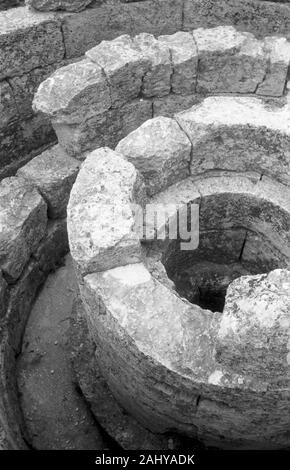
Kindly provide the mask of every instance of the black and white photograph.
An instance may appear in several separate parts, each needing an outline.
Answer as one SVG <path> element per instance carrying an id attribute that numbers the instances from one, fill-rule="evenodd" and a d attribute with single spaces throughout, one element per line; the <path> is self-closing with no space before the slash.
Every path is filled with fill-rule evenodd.
<path id="1" fill-rule="evenodd" d="M 245 466 L 255 462 L 277 466 L 287 459 L 290 443 L 290 0 L 0 0 L 0 469 L 15 465 L 101 467 L 125 468 L 134 465 L 179 465 L 203 468 L 229 464 Z"/>

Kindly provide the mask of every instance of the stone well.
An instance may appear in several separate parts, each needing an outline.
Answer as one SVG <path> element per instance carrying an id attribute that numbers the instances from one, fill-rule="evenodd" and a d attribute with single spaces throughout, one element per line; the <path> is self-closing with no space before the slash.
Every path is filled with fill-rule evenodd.
<path id="1" fill-rule="evenodd" d="M 281 108 L 265 107 L 259 99 L 251 97 L 216 97 L 206 99 L 200 104 L 171 118 L 159 117 L 149 120 L 118 143 L 115 152 L 106 146 L 89 154 L 83 164 L 72 190 L 68 208 L 68 224 L 69 240 L 91 334 L 96 347 L 96 357 L 102 373 L 116 399 L 149 430 L 156 433 L 175 432 L 198 439 L 207 444 L 222 446 L 265 448 L 287 447 L 289 432 L 289 369 L 290 243 L 290 195 L 288 159 L 282 160 L 289 148 L 288 104 Z M 136 203 L 146 209 L 149 204 L 170 204 L 188 208 L 190 204 L 198 205 L 200 238 L 198 247 L 189 251 L 180 250 L 181 239 L 173 240 L 141 237 L 137 229 Z M 168 214 L 167 225 L 177 216 L 174 211 Z M 164 227 L 159 220 L 155 228 L 161 232 Z"/>

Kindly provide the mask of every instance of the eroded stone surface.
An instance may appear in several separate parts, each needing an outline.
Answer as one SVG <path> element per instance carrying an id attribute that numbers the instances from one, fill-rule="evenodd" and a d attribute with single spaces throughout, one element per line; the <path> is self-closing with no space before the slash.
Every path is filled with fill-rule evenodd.
<path id="1" fill-rule="evenodd" d="M 62 10 L 69 11 L 78 12 L 85 9 L 93 0 L 26 0 L 26 4 L 40 11 L 51 11 Z"/>
<path id="2" fill-rule="evenodd" d="M 148 57 L 144 57 L 134 46 L 133 42 L 129 35 L 123 35 L 111 41 L 103 41 L 98 45 L 92 49 L 86 52 L 86 56 L 93 62 L 102 68 L 106 76 L 110 86 L 111 92 L 112 105 L 116 107 L 126 103 L 130 99 L 136 98 L 141 90 L 142 79 L 149 67 L 150 62 Z"/>
<path id="3" fill-rule="evenodd" d="M 209 28 L 224 25 L 234 25 L 239 31 L 249 31 L 259 37 L 264 37 L 270 34 L 288 35 L 290 22 L 290 13 L 289 6 L 268 1 L 254 0 L 221 0 L 218 2 L 215 0 L 185 0 L 184 11 L 184 26 L 185 30 L 190 30 L 201 27 L 205 27 Z"/>
<path id="4" fill-rule="evenodd" d="M 257 86 L 256 94 L 260 95 L 281 96 L 285 89 L 290 58 L 290 42 L 285 39 L 287 38 L 267 37 L 264 42 L 264 49 L 268 57 L 268 68 L 262 82 Z"/>
<path id="5" fill-rule="evenodd" d="M 20 275 L 31 254 L 37 247 L 45 232 L 47 221 L 47 208 L 46 204 L 37 190 L 27 183 L 24 179 L 12 177 L 3 180 L 0 185 L 0 213 L 1 217 L 0 248 L 0 264 L 2 269 L 8 278 L 15 281 Z"/>
<path id="6" fill-rule="evenodd" d="M 284 270 L 276 270 L 267 274 L 243 277 L 234 281 L 230 286 L 227 293 L 226 302 L 218 333 L 217 356 L 220 363 L 240 373 L 249 373 L 270 382 L 280 379 L 284 380 L 288 378 L 289 374 L 290 346 L 289 340 L 290 324 L 289 312 L 290 304 L 290 271 Z"/>
<path id="7" fill-rule="evenodd" d="M 0 319 L 5 315 L 7 303 L 7 284 L 3 276 L 2 272 L 0 272 Z"/>
<path id="8" fill-rule="evenodd" d="M 251 232 L 247 232 L 244 248 L 243 247 L 241 262 L 245 267 L 251 266 L 251 273 L 253 274 L 266 273 L 274 269 L 282 268 L 285 269 L 290 269 L 290 258 L 286 256 L 278 250 L 272 245 L 270 240 L 263 235 Z"/>
<path id="9" fill-rule="evenodd" d="M 266 107 L 260 99 L 249 97 L 223 97 L 207 97 L 202 103 L 186 111 L 175 116 L 181 127 L 189 137 L 193 146 L 192 152 L 191 171 L 193 175 L 216 169 L 240 171 L 256 171 L 273 177 L 286 184 L 290 184 L 289 154 L 290 150 L 290 130 L 288 105 L 281 108 Z"/>
<path id="10" fill-rule="evenodd" d="M 188 174 L 191 146 L 186 134 L 182 132 L 177 123 L 173 119 L 162 117 L 158 117 L 146 122 L 136 130 L 120 141 L 116 149 L 126 157 L 143 174 L 150 194 L 153 194 L 180 179 L 185 178 Z"/>
<path id="11" fill-rule="evenodd" d="M 50 218 L 59 218 L 66 217 L 66 210 L 69 198 L 70 192 L 79 170 L 80 163 L 66 154 L 59 145 L 57 145 L 31 160 L 31 161 L 20 169 L 17 174 L 25 179 L 32 184 L 36 186 L 46 202 L 48 206 L 48 214 Z"/>
<path id="12" fill-rule="evenodd" d="M 0 36 L 0 78 L 10 77 L 19 75 L 19 70 L 23 73 L 28 72 L 34 68 L 47 65 L 61 61 L 64 57 L 64 46 L 59 22 L 55 18 L 52 14 L 44 14 L 32 12 L 25 7 L 16 8 L 1 13 Z"/>
<path id="13" fill-rule="evenodd" d="M 198 60 L 198 53 L 195 41 L 190 33 L 182 32 L 178 32 L 172 35 L 159 36 L 158 40 L 168 45 L 170 50 L 173 69 L 172 80 L 172 89 L 173 93 L 182 94 L 189 94 L 195 92 Z"/>
<path id="14" fill-rule="evenodd" d="M 59 141 L 68 154 L 80 160 L 85 159 L 85 152 L 104 146 L 115 147 L 119 141 L 141 124 L 152 117 L 152 105 L 150 101 L 141 99 L 132 101 L 120 108 L 115 108 L 96 115 L 78 124 L 54 123 L 54 128 Z"/>
<path id="15" fill-rule="evenodd" d="M 125 450 L 136 450 L 140 449 L 153 450 L 166 450 L 181 449 L 189 444 L 192 445 L 192 440 L 187 440 L 172 433 L 168 433 L 167 435 L 155 434 L 146 429 L 131 415 L 123 411 L 124 410 L 115 399 L 100 371 L 95 353 L 95 347 L 90 335 L 84 307 L 80 299 L 77 299 L 74 306 L 74 310 L 69 338 L 72 351 L 72 361 L 79 385 L 97 420 L 110 436 Z M 195 448 L 199 445 L 196 441 Z"/>
<path id="16" fill-rule="evenodd" d="M 169 94 L 171 86 L 171 79 L 172 69 L 170 57 L 170 51 L 167 45 L 156 40 L 153 35 L 142 33 L 134 38 L 133 42 L 137 49 L 144 55 L 144 59 L 150 60 L 150 64 L 149 69 L 146 73 L 142 81 L 142 92 L 145 97 L 162 96 Z"/>
<path id="17" fill-rule="evenodd" d="M 35 109 L 49 115 L 54 122 L 76 123 L 81 122 L 84 118 L 88 119 L 92 115 L 97 115 L 109 109 L 111 105 L 110 91 L 104 74 L 99 66 L 87 60 L 83 60 L 59 69 L 54 74 L 41 84 L 35 96 L 33 105 Z"/>
<path id="18" fill-rule="evenodd" d="M 193 36 L 196 43 L 199 58 L 197 84 L 197 92 L 210 93 L 216 92 L 249 93 L 254 93 L 257 87 L 263 80 L 267 65 L 267 57 L 263 50 L 263 44 L 252 35 L 247 33 L 238 33 L 234 27 L 224 27 L 209 29 L 199 29 L 193 31 Z"/>
<path id="19" fill-rule="evenodd" d="M 88 155 L 82 166 L 72 190 L 68 207 L 68 228 L 70 247 L 77 267 L 81 274 L 109 269 L 115 266 L 139 262 L 142 256 L 141 247 L 138 235 L 134 229 L 135 221 L 131 205 L 135 203 L 142 203 L 145 197 L 145 193 L 142 180 L 134 166 L 124 159 L 122 155 L 107 148 L 102 148 Z"/>

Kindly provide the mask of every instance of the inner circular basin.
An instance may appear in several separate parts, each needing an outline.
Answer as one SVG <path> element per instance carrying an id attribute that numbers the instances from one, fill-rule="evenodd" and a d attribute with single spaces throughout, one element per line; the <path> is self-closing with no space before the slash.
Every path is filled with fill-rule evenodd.
<path id="1" fill-rule="evenodd" d="M 237 278 L 244 276 L 268 273 L 275 269 L 289 268 L 288 244 L 283 238 L 289 231 L 289 213 L 269 201 L 260 200 L 257 208 L 257 197 L 247 196 L 243 202 L 243 197 L 227 194 L 205 198 L 201 204 L 200 217 L 199 245 L 196 249 L 187 251 L 181 249 L 181 239 L 160 242 L 156 242 L 161 253 L 160 259 L 170 280 L 173 281 L 176 292 L 188 301 L 201 307 L 216 312 L 223 312 L 228 285 Z"/>

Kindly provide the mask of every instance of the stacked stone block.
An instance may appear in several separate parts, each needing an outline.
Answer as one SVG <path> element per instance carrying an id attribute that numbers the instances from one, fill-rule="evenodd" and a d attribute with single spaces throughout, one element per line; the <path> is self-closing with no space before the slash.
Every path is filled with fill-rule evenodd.
<path id="1" fill-rule="evenodd" d="M 133 38 L 124 35 L 112 41 L 103 41 L 97 46 L 86 53 L 86 59 L 58 70 L 47 80 L 40 85 L 34 100 L 34 109 L 43 113 L 49 117 L 57 134 L 59 143 L 70 155 L 82 159 L 87 151 L 106 145 L 113 146 L 122 138 L 147 119 L 160 114 L 169 116 L 171 110 L 185 109 L 198 102 L 206 95 L 220 93 L 228 93 L 240 95 L 251 94 L 268 97 L 281 98 L 286 88 L 290 51 L 290 45 L 285 38 L 269 37 L 259 41 L 251 33 L 241 33 L 229 26 L 209 29 L 202 29 L 156 38 L 152 35 L 143 33 Z M 230 112 L 225 98 L 223 111 L 225 118 Z M 236 112 L 238 116 L 241 111 L 238 107 L 239 99 L 237 98 Z M 283 115 L 277 114 L 281 122 L 286 116 L 286 111 Z M 255 113 L 259 114 L 258 108 L 263 105 L 257 103 Z M 208 101 L 209 106 L 216 101 Z M 235 106 L 235 101 L 228 101 Z M 248 105 L 252 108 L 254 101 Z"/>
<path id="2" fill-rule="evenodd" d="M 135 2 L 112 0 L 98 2 L 86 0 L 28 0 L 28 5 L 0 12 L 0 65 L 0 110 L 0 178 L 14 174 L 16 170 L 44 147 L 56 141 L 56 136 L 49 122 L 41 116 L 35 116 L 31 108 L 32 97 L 40 83 L 54 71 L 68 62 L 77 60 L 89 49 L 104 40 L 111 40 L 123 34 L 135 35 L 142 32 L 152 33 L 156 36 L 173 34 L 177 31 L 191 31 L 197 28 L 214 27 L 220 25 L 234 25 L 239 31 L 249 31 L 260 37 L 274 34 L 287 36 L 289 32 L 290 16 L 290 7 L 285 3 L 276 3 L 260 0 L 233 0 L 221 2 L 214 0 L 139 0 Z M 178 79 L 178 63 L 175 63 L 176 77 L 172 81 L 172 89 L 175 94 L 169 96 L 166 102 L 156 100 L 155 111 L 163 114 L 170 113 L 177 106 L 183 110 L 186 106 L 194 104 L 194 96 L 185 101 L 180 93 L 182 86 Z M 179 34 L 171 45 L 172 60 L 178 62 L 181 53 L 192 55 L 193 49 L 189 52 L 180 47 L 186 37 Z M 0 6 L 8 7 L 16 6 L 17 2 L 1 0 Z M 188 72 L 194 65 L 194 56 L 188 57 Z M 147 112 L 143 107 L 139 111 L 139 118 L 137 125 L 141 124 L 142 115 Z M 193 92 L 194 83 L 186 83 L 187 93 Z M 122 113 L 115 118 L 126 121 L 126 117 Z M 273 76 L 278 66 L 274 65 Z M 130 125 L 125 131 L 131 131 Z"/>

